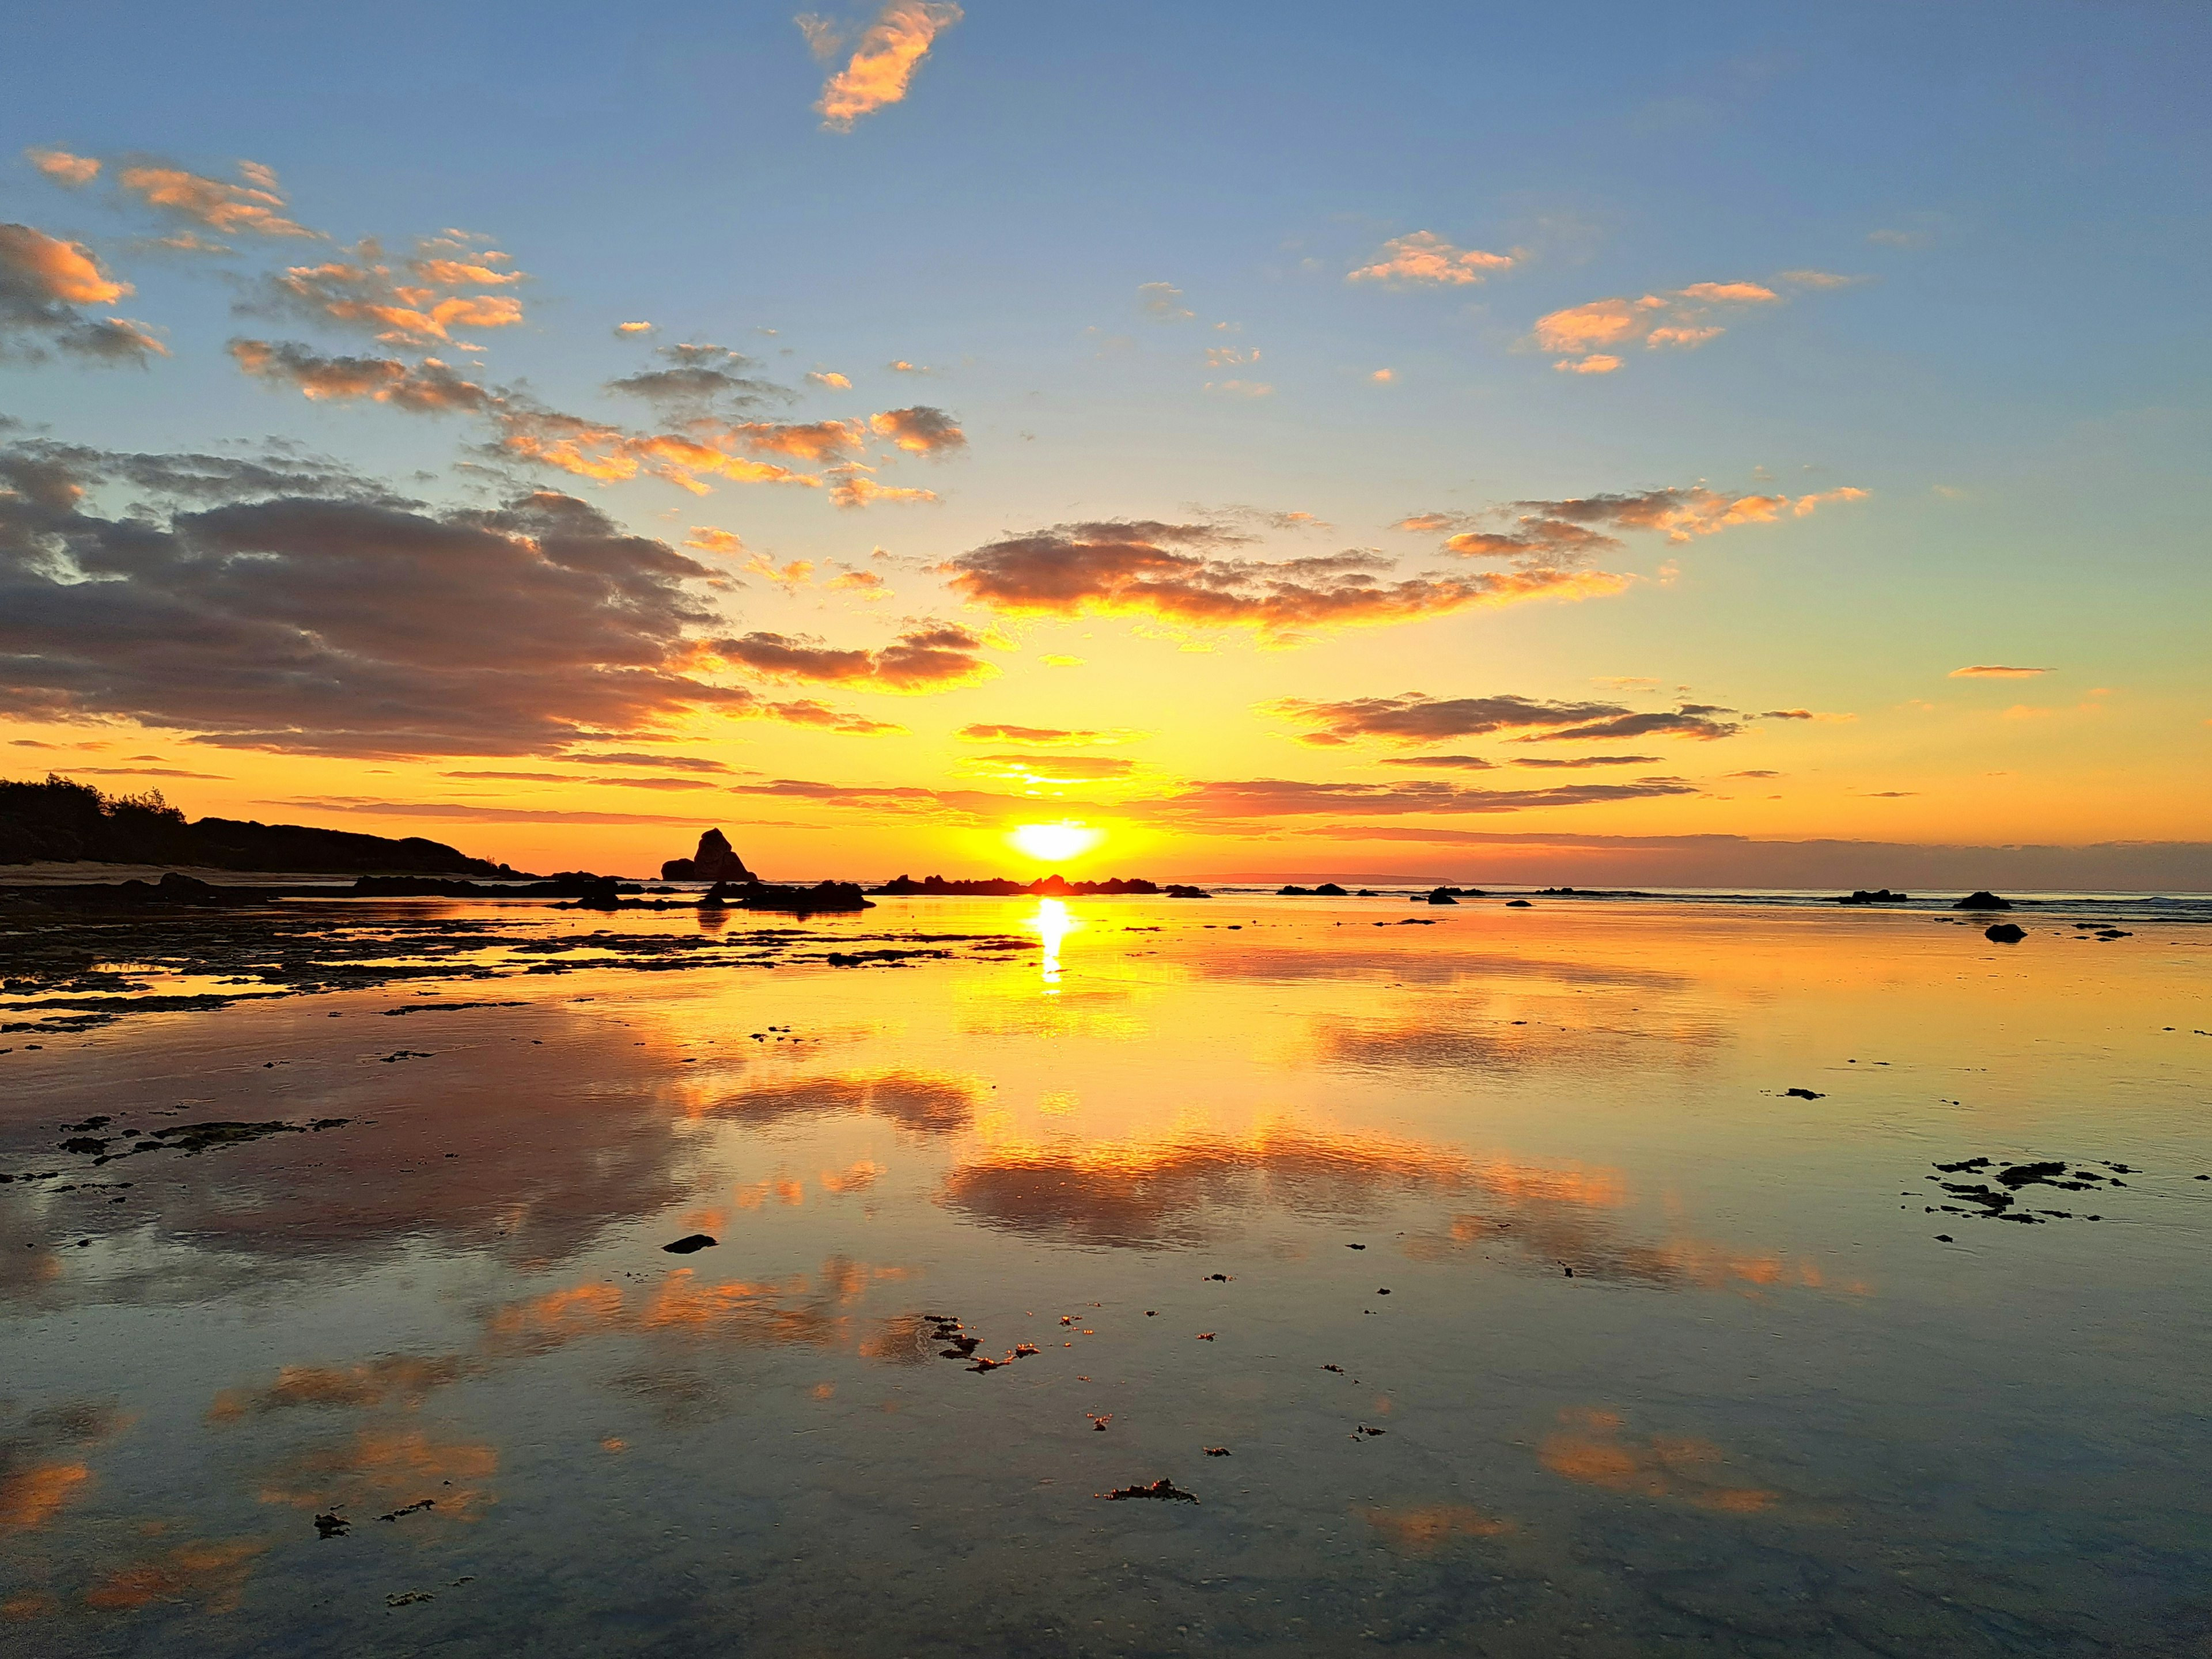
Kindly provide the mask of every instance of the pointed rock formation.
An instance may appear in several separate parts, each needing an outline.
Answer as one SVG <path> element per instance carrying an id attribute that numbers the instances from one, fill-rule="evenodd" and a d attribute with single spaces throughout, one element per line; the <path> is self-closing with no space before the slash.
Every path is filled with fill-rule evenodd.
<path id="1" fill-rule="evenodd" d="M 693 858 L 667 860 L 661 867 L 661 879 L 672 881 L 729 882 L 750 885 L 757 884 L 760 878 L 749 870 L 718 827 L 703 831 Z"/>

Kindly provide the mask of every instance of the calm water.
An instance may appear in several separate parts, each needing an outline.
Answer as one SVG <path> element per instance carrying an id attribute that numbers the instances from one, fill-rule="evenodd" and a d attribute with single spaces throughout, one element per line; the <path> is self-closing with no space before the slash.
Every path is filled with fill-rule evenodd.
<path id="1" fill-rule="evenodd" d="M 894 965 L 575 971 L 312 995 L 131 1018 L 88 1033 L 1 1040 L 0 1348 L 0 1650 L 20 1654 L 1004 1653 L 2049 1654 L 2212 1652 L 2212 1426 L 2205 1405 L 2212 1268 L 2212 929 L 2138 905 L 2110 941 L 2072 927 L 2112 908 L 2021 913 L 2029 939 L 2005 949 L 1937 915 L 1668 902 L 1462 905 L 1226 896 L 1212 901 L 894 901 L 813 933 L 967 931 L 1027 942 Z M 61 1143 L 191 1123 L 345 1123 L 95 1164 Z M 626 913 L 592 923 L 629 934 L 697 934 L 692 915 Z M 1199 1502 L 1100 1497 L 1165 1479 Z"/>

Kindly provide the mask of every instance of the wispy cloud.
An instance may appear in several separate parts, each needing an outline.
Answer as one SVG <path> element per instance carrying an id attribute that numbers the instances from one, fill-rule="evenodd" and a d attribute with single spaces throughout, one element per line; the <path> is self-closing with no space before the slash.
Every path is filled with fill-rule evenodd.
<path id="1" fill-rule="evenodd" d="M 830 77 L 815 107 L 826 130 L 848 132 L 859 118 L 906 98 L 913 76 L 940 33 L 962 21 L 963 12 L 952 0 L 892 0 L 861 34 L 846 66 Z M 840 48 L 835 31 L 811 15 L 802 14 L 796 21 L 818 56 L 832 54 Z"/>
<path id="2" fill-rule="evenodd" d="M 1392 527 L 1412 534 L 1452 531 L 1443 550 L 1466 558 L 1505 558 L 1567 567 L 1626 548 L 1619 532 L 1656 532 L 1676 544 L 1736 527 L 1810 516 L 1823 507 L 1867 499 L 1868 491 L 1849 485 L 1792 498 L 1785 495 L 1729 494 L 1696 485 L 1556 500 L 1522 501 L 1477 514 L 1425 513 L 1407 516 Z M 1483 528 L 1486 523 L 1510 522 L 1510 528 Z"/>
<path id="3" fill-rule="evenodd" d="M 1414 744 L 1504 732 L 1564 728 L 1632 714 L 1626 707 L 1614 703 L 1547 701 L 1506 694 L 1480 697 L 1437 698 L 1419 691 L 1394 696 L 1334 701 L 1288 698 L 1261 705 L 1264 710 L 1310 728 L 1300 740 L 1320 746 L 1337 746 L 1367 738 Z"/>
<path id="4" fill-rule="evenodd" d="M 1371 281 L 1401 286 L 1455 287 L 1478 284 L 1492 274 L 1511 268 L 1516 262 L 1516 256 L 1458 247 L 1432 231 L 1423 230 L 1385 242 L 1373 262 L 1349 271 L 1347 282 Z"/>
<path id="5" fill-rule="evenodd" d="M 1952 671 L 1947 678 L 2025 678 L 2036 677 L 2052 672 L 2045 667 L 2014 666 L 1992 665 L 1978 665 L 1961 667 Z"/>
<path id="6" fill-rule="evenodd" d="M 966 436 L 953 417 L 940 409 L 923 404 L 880 412 L 871 416 L 867 424 L 872 431 L 889 441 L 896 448 L 914 454 L 936 457 L 966 447 Z"/>
<path id="7" fill-rule="evenodd" d="M 999 723 L 973 723 L 960 728 L 955 736 L 969 742 L 1007 742 L 1038 744 L 1083 746 L 1120 744 L 1135 740 L 1147 734 L 1127 730 L 1045 727 Z"/>
<path id="8" fill-rule="evenodd" d="M 1156 320 L 1168 322 L 1188 320 L 1194 318 L 1195 313 L 1183 304 L 1183 290 L 1166 282 L 1152 282 L 1138 285 L 1137 293 L 1139 307 Z"/>
<path id="9" fill-rule="evenodd" d="M 523 272 L 501 270 L 507 256 L 436 238 L 419 244 L 411 259 L 393 261 L 374 239 L 368 239 L 344 255 L 314 264 L 292 266 L 264 277 L 258 301 L 259 308 L 296 314 L 321 324 L 366 331 L 386 344 L 420 345 L 453 343 L 455 328 L 493 329 L 517 325 L 526 319 L 523 303 L 514 294 L 463 291 L 495 286 L 503 289 L 525 279 Z"/>
<path id="10" fill-rule="evenodd" d="M 167 216 L 224 234 L 250 233 L 268 237 L 312 238 L 319 234 L 287 216 L 288 202 L 271 168 L 245 161 L 237 164 L 240 183 L 219 179 L 155 159 L 134 159 L 118 165 L 115 173 L 116 185 L 146 205 Z"/>

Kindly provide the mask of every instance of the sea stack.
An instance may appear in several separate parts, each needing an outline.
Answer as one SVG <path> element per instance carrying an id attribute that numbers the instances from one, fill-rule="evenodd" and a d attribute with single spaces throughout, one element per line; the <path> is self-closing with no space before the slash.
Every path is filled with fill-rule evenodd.
<path id="1" fill-rule="evenodd" d="M 719 827 L 703 831 L 693 858 L 666 860 L 661 866 L 661 879 L 671 881 L 697 881 L 757 884 L 759 878 L 748 869 Z"/>

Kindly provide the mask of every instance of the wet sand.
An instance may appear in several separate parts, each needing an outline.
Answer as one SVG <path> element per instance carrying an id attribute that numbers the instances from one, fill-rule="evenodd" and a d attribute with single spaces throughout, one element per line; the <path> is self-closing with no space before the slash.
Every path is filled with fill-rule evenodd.
<path id="1" fill-rule="evenodd" d="M 1531 909 L 1229 895 L 1212 900 L 903 900 L 807 922 L 434 902 L 58 923 L 7 933 L 0 1082 L 0 1647 L 43 1654 L 1334 1653 L 2201 1655 L 2212 1621 L 2212 1424 L 2202 1405 L 2212 1308 L 2212 932 L 2179 908 L 2132 907 L 2116 939 L 2075 927 L 2112 907 L 2024 908 L 2019 946 L 1929 912 L 1539 900 Z"/>

